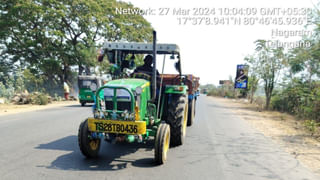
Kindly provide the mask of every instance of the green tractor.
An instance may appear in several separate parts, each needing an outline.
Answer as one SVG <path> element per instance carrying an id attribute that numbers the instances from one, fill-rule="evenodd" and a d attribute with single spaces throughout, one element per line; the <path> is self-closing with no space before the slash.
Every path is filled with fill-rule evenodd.
<path id="1" fill-rule="evenodd" d="M 82 154 L 89 158 L 97 158 L 102 138 L 108 142 L 113 143 L 121 141 L 132 142 L 146 142 L 150 137 L 154 137 L 154 156 L 157 164 L 163 164 L 166 160 L 168 151 L 170 146 L 178 146 L 183 144 L 186 134 L 188 114 L 188 87 L 185 83 L 185 77 L 181 73 L 181 64 L 179 47 L 174 44 L 156 44 L 156 34 L 154 31 L 154 38 L 153 43 L 126 43 L 106 42 L 103 47 L 101 56 L 97 60 L 102 61 L 104 56 L 106 55 L 113 68 L 112 75 L 113 79 L 99 88 L 92 83 L 91 89 L 95 92 L 95 103 L 93 113 L 93 117 L 88 118 L 80 124 L 78 136 L 78 142 Z M 157 74 L 156 65 L 156 61 L 157 55 L 163 55 L 163 66 L 166 59 L 166 55 L 170 55 L 170 59 L 176 61 L 175 66 L 178 72 L 171 80 L 166 77 L 166 82 L 163 81 L 164 75 Z M 152 72 L 134 72 L 128 75 L 127 69 L 134 69 L 134 62 L 135 56 L 149 55 L 153 53 L 153 63 Z"/>

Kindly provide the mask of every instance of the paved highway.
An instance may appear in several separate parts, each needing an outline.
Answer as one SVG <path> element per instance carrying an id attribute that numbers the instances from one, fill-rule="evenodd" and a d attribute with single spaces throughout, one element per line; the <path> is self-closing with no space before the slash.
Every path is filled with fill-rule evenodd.
<path id="1" fill-rule="evenodd" d="M 237 180 L 281 179 L 295 180 L 310 179 L 314 180 L 319 178 L 268 138 L 253 128 L 243 120 L 238 118 L 230 109 L 208 97 L 202 95 L 197 103 L 195 124 L 187 130 L 187 137 L 184 146 L 169 149 L 167 163 L 161 166 L 156 166 L 153 162 L 153 140 L 145 144 L 117 144 L 113 145 L 103 142 L 100 153 L 100 159 L 86 159 L 79 151 L 77 139 L 78 126 L 82 120 L 91 115 L 91 108 L 74 105 L 37 111 L 4 116 L 0 116 L 0 179 L 69 179 L 108 179 L 112 180 L 121 179 L 127 180 L 132 179 L 164 179 L 203 180 L 207 179 L 214 180 Z"/>

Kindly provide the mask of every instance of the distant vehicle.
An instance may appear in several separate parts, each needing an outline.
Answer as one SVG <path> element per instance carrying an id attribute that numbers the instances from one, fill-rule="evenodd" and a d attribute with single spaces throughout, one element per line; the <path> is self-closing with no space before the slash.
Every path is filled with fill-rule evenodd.
<path id="1" fill-rule="evenodd" d="M 79 94 L 78 98 L 81 105 L 81 106 L 85 106 L 86 103 L 94 103 L 94 95 L 91 89 L 90 88 L 91 85 L 94 84 L 98 87 L 100 87 L 107 82 L 108 79 L 106 77 L 102 77 L 93 75 L 79 75 L 78 78 Z"/>
<path id="2" fill-rule="evenodd" d="M 207 94 L 208 93 L 208 89 L 207 88 L 203 88 L 205 89 L 202 89 L 202 94 Z"/>

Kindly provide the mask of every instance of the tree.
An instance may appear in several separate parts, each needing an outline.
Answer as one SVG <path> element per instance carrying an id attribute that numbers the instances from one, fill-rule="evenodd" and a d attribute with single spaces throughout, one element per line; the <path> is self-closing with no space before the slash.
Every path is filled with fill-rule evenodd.
<path id="1" fill-rule="evenodd" d="M 312 42 L 310 47 L 299 47 L 295 48 L 290 51 L 290 56 L 288 65 L 289 65 L 290 72 L 292 76 L 298 73 L 302 72 L 302 76 L 306 76 L 306 77 L 309 82 L 310 86 L 313 78 L 316 74 L 319 78 L 320 76 L 320 48 L 320 44 L 318 40 L 308 40 Z"/>
<path id="2" fill-rule="evenodd" d="M 258 40 L 254 43 L 256 43 L 256 57 L 251 59 L 250 61 L 251 67 L 257 71 L 257 78 L 258 78 L 262 79 L 264 83 L 264 87 L 266 98 L 266 109 L 269 109 L 270 102 L 277 78 L 282 67 L 284 59 L 285 59 L 284 56 L 283 49 L 281 48 L 272 49 L 267 46 L 268 41 L 264 40 Z"/>
<path id="3" fill-rule="evenodd" d="M 1 58 L 8 57 L 9 64 L 17 64 L 23 69 L 29 68 L 32 73 L 45 76 L 50 80 L 62 83 L 70 78 L 73 65 L 78 67 L 78 73 L 80 74 L 84 71 L 89 70 L 91 66 L 96 66 L 95 54 L 97 50 L 97 46 L 100 46 L 104 39 L 109 40 L 144 41 L 150 41 L 152 36 L 152 29 L 150 24 L 140 15 L 124 15 L 116 14 L 115 7 L 129 8 L 133 8 L 133 5 L 123 2 L 118 2 L 115 0 L 6 0 L 0 4 L 0 43 L 4 47 L 1 53 Z"/>
<path id="4" fill-rule="evenodd" d="M 14 66 L 10 63 L 8 61 L 7 62 L 5 58 L 0 58 L 0 82 L 3 82 L 5 85 L 6 81 L 5 83 L 5 78 L 9 76 L 9 73 L 13 71 L 14 70 Z"/>
<path id="5" fill-rule="evenodd" d="M 259 80 L 258 76 L 257 76 L 253 74 L 254 75 L 250 75 L 248 79 L 248 87 L 250 94 L 250 103 L 252 104 L 254 99 L 254 95 L 256 91 L 258 88 Z"/>
<path id="6" fill-rule="evenodd" d="M 257 68 L 258 66 L 257 61 L 255 61 L 255 59 L 254 55 L 246 56 L 244 60 L 248 63 L 252 65 L 249 67 L 249 71 L 248 76 L 249 74 L 248 81 L 248 90 L 250 94 L 249 99 L 250 99 L 250 103 L 253 103 L 255 93 L 258 88 L 259 82 L 259 72 Z"/>

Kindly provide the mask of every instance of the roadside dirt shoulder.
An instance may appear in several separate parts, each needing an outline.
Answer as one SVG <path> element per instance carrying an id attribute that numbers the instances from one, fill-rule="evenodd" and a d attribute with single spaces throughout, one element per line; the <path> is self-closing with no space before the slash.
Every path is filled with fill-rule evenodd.
<path id="1" fill-rule="evenodd" d="M 45 109 L 57 107 L 69 105 L 79 105 L 79 102 L 77 101 L 61 101 L 57 102 L 54 102 L 50 104 L 46 105 L 32 105 L 30 104 L 22 105 L 4 104 L 0 104 L 0 117 L 6 115 L 32 111 Z"/>
<path id="2" fill-rule="evenodd" d="M 303 121 L 299 120 L 292 116 L 287 114 L 273 111 L 265 111 L 259 112 L 256 106 L 245 102 L 240 100 L 235 100 L 216 97 L 209 97 L 220 103 L 225 105 L 227 110 L 229 109 L 236 113 L 239 117 L 244 119 L 248 122 L 255 128 L 262 132 L 266 136 L 271 138 L 289 153 L 314 172 L 320 175 L 320 136 L 318 135 L 311 136 L 311 134 L 303 125 Z"/>

